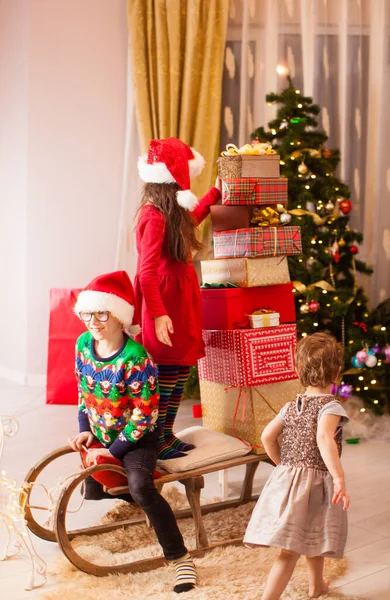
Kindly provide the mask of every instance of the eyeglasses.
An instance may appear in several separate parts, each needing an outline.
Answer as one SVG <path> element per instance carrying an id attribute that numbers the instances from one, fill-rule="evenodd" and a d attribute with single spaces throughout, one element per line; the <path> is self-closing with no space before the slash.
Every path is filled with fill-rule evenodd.
<path id="1" fill-rule="evenodd" d="M 95 319 L 100 322 L 107 322 L 109 318 L 110 314 L 111 313 L 107 311 L 91 312 L 86 312 L 84 311 L 79 313 L 80 319 L 84 322 L 90 322 L 92 318 L 92 316 L 95 316 Z"/>

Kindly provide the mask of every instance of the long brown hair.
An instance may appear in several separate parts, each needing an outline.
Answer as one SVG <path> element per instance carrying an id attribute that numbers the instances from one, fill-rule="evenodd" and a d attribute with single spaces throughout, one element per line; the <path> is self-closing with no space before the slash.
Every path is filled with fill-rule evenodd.
<path id="1" fill-rule="evenodd" d="M 182 189 L 177 183 L 145 183 L 143 190 L 142 197 L 139 209 L 146 204 L 150 203 L 162 213 L 166 219 L 167 227 L 166 227 L 168 246 L 168 253 L 171 258 L 182 263 L 187 263 L 190 257 L 192 252 L 200 249 L 202 245 L 196 238 L 195 226 L 189 211 L 180 206 L 177 201 L 176 193 Z"/>

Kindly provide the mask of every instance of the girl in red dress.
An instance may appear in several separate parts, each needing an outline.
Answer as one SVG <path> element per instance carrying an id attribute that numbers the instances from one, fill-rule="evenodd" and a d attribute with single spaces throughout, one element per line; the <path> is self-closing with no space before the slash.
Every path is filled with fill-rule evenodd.
<path id="1" fill-rule="evenodd" d="M 192 253 L 200 248 L 201 244 L 197 241 L 195 229 L 209 213 L 210 207 L 221 199 L 218 178 L 216 184 L 199 202 L 190 190 L 190 178 L 201 173 L 205 161 L 201 155 L 178 139 L 169 138 L 150 141 L 148 154 L 139 158 L 138 165 L 140 177 L 145 183 L 136 229 L 138 260 L 135 282 L 136 304 L 138 308 L 142 331 L 138 339 L 152 356 L 158 367 L 160 391 L 159 415 L 160 431 L 160 444 L 159 459 L 170 459 L 184 456 L 193 446 L 183 442 L 174 436 L 172 429 L 183 391 L 191 368 L 204 354 L 201 325 L 201 298 L 198 280 L 192 261 Z"/>

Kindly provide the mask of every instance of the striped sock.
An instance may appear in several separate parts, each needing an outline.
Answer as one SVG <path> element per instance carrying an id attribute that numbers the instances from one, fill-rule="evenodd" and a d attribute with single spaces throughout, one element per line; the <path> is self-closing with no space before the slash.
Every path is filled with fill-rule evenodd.
<path id="1" fill-rule="evenodd" d="M 195 587 L 197 583 L 197 575 L 195 566 L 194 562 L 189 553 L 188 552 L 185 556 L 177 560 L 173 561 L 176 571 L 176 579 L 174 588 L 174 592 L 179 593 L 189 591 Z"/>
<path id="2" fill-rule="evenodd" d="M 173 427 L 177 412 L 182 398 L 184 387 L 188 379 L 190 371 L 190 367 L 182 366 L 177 368 L 176 382 L 170 394 L 164 426 L 164 434 L 165 442 L 169 447 L 182 452 L 187 452 L 194 449 L 194 445 L 186 443 L 177 438 L 173 433 Z"/>
<path id="3" fill-rule="evenodd" d="M 159 406 L 159 413 L 158 422 L 160 426 L 159 449 L 158 460 L 164 460 L 183 457 L 186 455 L 179 450 L 174 448 L 166 441 L 164 433 L 165 431 L 165 423 L 171 394 L 175 387 L 179 374 L 179 367 L 166 365 L 158 365 L 158 375 L 160 395 Z"/>

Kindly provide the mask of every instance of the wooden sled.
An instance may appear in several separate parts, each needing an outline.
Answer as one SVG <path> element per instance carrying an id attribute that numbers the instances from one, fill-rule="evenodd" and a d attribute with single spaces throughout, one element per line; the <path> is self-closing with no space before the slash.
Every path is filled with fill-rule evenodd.
<path id="1" fill-rule="evenodd" d="M 253 479 L 260 461 L 271 462 L 266 454 L 251 454 L 216 463 L 200 468 L 173 474 L 165 474 L 154 482 L 159 492 L 165 483 L 176 481 L 183 483 L 190 508 L 175 511 L 176 519 L 193 517 L 195 529 L 196 549 L 190 551 L 192 556 L 201 556 L 209 550 L 226 545 L 236 545 L 242 543 L 242 538 L 233 538 L 209 544 L 203 520 L 203 515 L 239 505 L 254 500 L 259 496 L 252 496 Z M 126 564 L 105 566 L 97 565 L 80 556 L 70 542 L 79 536 L 103 534 L 130 525 L 147 521 L 147 516 L 74 530 L 66 530 L 66 515 L 70 498 L 77 487 L 89 476 L 99 471 L 111 471 L 125 475 L 124 468 L 111 464 L 102 464 L 83 469 L 62 488 L 55 511 L 54 520 L 54 531 L 39 524 L 35 519 L 33 513 L 34 507 L 30 505 L 30 498 L 34 483 L 43 470 L 56 459 L 73 452 L 69 445 L 56 450 L 45 457 L 30 470 L 25 479 L 23 485 L 27 498 L 22 493 L 21 502 L 24 506 L 25 519 L 28 527 L 32 533 L 47 541 L 57 542 L 70 562 L 80 570 L 96 576 L 103 576 L 114 573 L 131 573 L 148 571 L 162 566 L 168 562 L 163 556 L 134 561 Z M 200 505 L 200 495 L 204 485 L 204 474 L 227 469 L 240 465 L 246 465 L 246 472 L 239 498 L 227 500 L 212 504 Z M 123 493 L 128 493 L 129 489 L 123 489 Z"/>

